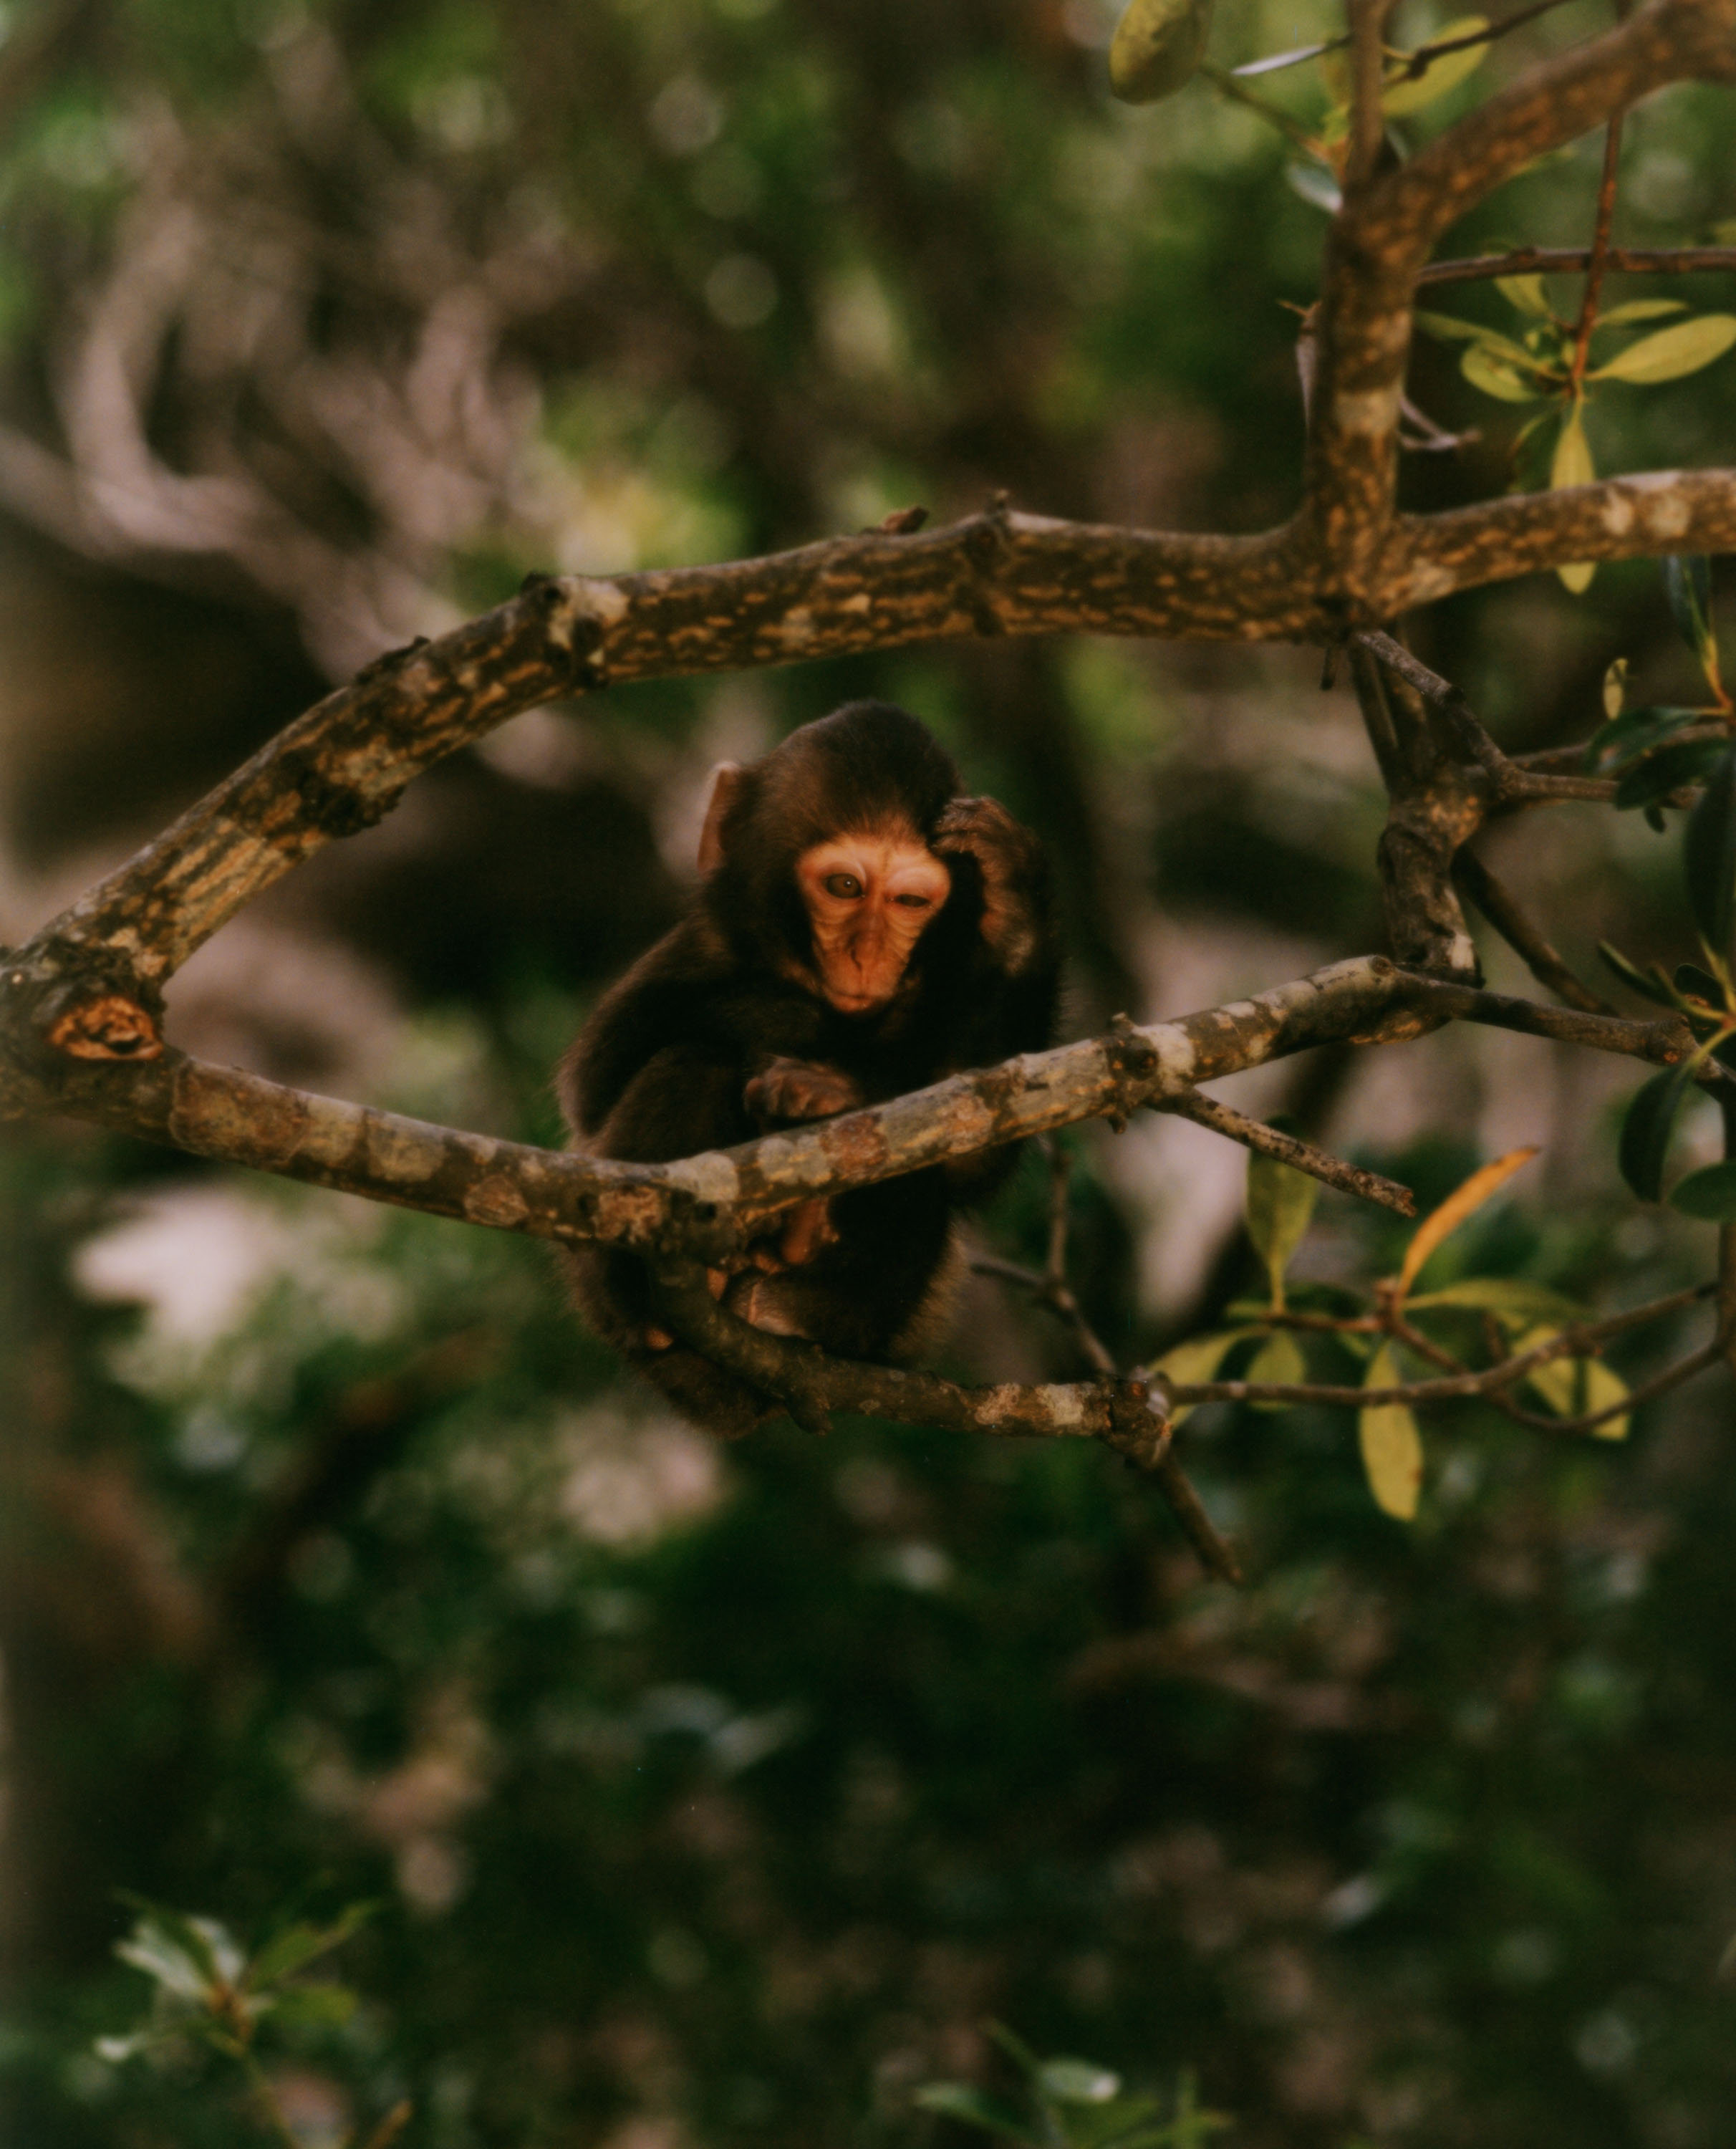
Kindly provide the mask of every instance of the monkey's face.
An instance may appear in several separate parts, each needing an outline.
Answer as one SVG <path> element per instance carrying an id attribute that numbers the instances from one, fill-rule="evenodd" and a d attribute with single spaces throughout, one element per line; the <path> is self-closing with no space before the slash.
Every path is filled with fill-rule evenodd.
<path id="1" fill-rule="evenodd" d="M 811 926 L 814 963 L 825 999 L 841 1013 L 862 1014 L 884 1005 L 894 996 L 917 941 L 948 899 L 952 885 L 949 868 L 909 827 L 900 826 L 832 836 L 803 851 L 796 863 L 797 883 Z"/>

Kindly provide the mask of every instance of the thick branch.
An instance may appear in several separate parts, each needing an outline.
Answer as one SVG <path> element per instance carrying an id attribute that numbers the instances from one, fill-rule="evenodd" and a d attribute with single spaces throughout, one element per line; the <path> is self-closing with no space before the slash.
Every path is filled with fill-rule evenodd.
<path id="1" fill-rule="evenodd" d="M 1509 496 L 1426 517 L 1400 516 L 1389 533 L 1393 554 L 1385 564 L 1381 592 L 1392 616 L 1467 587 L 1547 570 L 1586 557 L 1603 561 L 1676 552 L 1719 553 L 1736 551 L 1736 468 L 1649 472 L 1568 489 Z"/>
<path id="2" fill-rule="evenodd" d="M 1684 77 L 1736 81 L 1736 0 L 1654 0 L 1623 25 L 1533 69 L 1447 131 L 1394 174 L 1350 194 L 1331 230 L 1318 325 L 1319 361 L 1306 484 L 1308 511 L 1347 604 L 1362 610 L 1386 574 L 1382 556 L 1390 540 L 1401 392 L 1409 348 L 1411 294 L 1428 254 L 1451 223 L 1540 155 L 1564 144 L 1653 90 Z"/>
<path id="3" fill-rule="evenodd" d="M 161 984 L 239 908 L 325 843 L 380 821 L 421 771 L 524 709 L 611 682 L 813 659 L 952 636 L 1075 632 L 1252 640 L 1330 640 L 1345 625 L 1297 526 L 1249 539 L 1125 532 L 1014 514 L 988 514 L 929 536 L 844 538 L 757 561 L 616 577 L 549 581 L 435 642 L 383 661 L 303 716 L 139 854 L 50 924 L 31 945 L 63 969 L 74 957 L 107 964 L 101 987 L 143 994 Z M 1585 558 L 1736 549 L 1736 471 L 1664 472 L 1398 521 L 1369 596 L 1383 618 L 1462 587 Z"/>
<path id="4" fill-rule="evenodd" d="M 714 1255 L 795 1200 L 828 1195 L 1104 1114 L 1125 1115 L 1205 1082 L 1328 1041 L 1400 1039 L 1431 1026 L 1408 1011 L 1413 985 L 1384 957 L 1353 959 L 1232 1005 L 1110 1034 L 961 1075 L 883 1105 L 668 1165 L 628 1165 L 563 1155 L 450 1130 L 297 1090 L 168 1052 L 143 1064 L 68 1062 L 55 1083 L 22 1074 L 17 1108 L 65 1113 L 206 1155 L 465 1220 L 546 1236 L 601 1239 L 646 1249 Z"/>
<path id="5" fill-rule="evenodd" d="M 755 561 L 599 579 L 549 580 L 450 634 L 382 660 L 304 715 L 122 869 L 94 888 L 38 936 L 69 949 L 110 950 L 130 964 L 141 984 L 159 984 L 244 903 L 325 843 L 382 819 L 415 775 L 522 710 L 599 686 L 652 677 L 766 667 L 944 637 L 1079 631 L 1246 639 L 1310 639 L 1326 632 L 1326 617 L 1308 597 L 1308 575 L 1282 531 L 1253 538 L 1149 535 L 993 511 L 933 534 L 843 538 Z"/>

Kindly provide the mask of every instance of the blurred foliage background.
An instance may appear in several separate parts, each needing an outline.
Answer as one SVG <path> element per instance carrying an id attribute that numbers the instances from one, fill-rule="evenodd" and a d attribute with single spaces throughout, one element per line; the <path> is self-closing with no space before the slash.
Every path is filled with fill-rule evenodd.
<path id="1" fill-rule="evenodd" d="M 1240 1595 L 1205 1582 L 1148 1490 L 1111 1457 L 857 1425 L 716 1449 L 620 1384 L 529 1243 L 228 1175 L 62 1125 L 6 1130 L 0 1151 L 5 1818 L 0 2076 L 19 2149 L 237 2143 L 256 2121 L 190 2055 L 110 2065 L 91 2043 L 137 2016 L 145 1985 L 112 1956 L 131 1890 L 259 1936 L 292 1910 L 380 1901 L 340 1962 L 365 2002 L 348 2023 L 263 2045 L 298 2140 L 330 2145 L 409 2096 L 415 2149 L 963 2141 L 912 2092 L 938 2075 L 1007 2086 L 986 2019 L 1160 2086 L 1191 2065 L 1240 2145 L 1713 2149 L 1736 2101 L 1736 1995 L 1718 1974 L 1736 1920 L 1736 1724 L 1729 1382 L 1718 1375 L 1641 1416 L 1629 1443 L 1549 1443 L 1469 1407 L 1432 1422 L 1422 1515 L 1406 1530 L 1373 1508 L 1347 1413 L 1200 1411 L 1188 1460 L 1254 1578 Z M 1291 311 L 1312 299 L 1325 219 L 1286 179 L 1282 137 L 1202 85 L 1151 111 L 1109 102 L 1100 0 L 13 0 L 0 16 L 0 937 L 17 940 L 356 665 L 501 598 L 528 569 L 612 571 L 742 555 L 863 526 L 918 501 L 947 517 L 1005 490 L 1021 508 L 1149 526 L 1254 530 L 1293 504 L 1302 435 Z M 1316 652 L 1074 643 L 964 647 L 616 692 L 523 717 L 425 779 L 388 824 L 323 853 L 203 950 L 171 990 L 174 1034 L 195 1051 L 476 1128 L 556 1140 L 547 1070 L 593 995 L 682 901 L 706 769 L 858 692 L 904 699 L 1051 845 L 1064 884 L 1075 1034 L 1119 1009 L 1176 1014 L 1378 945 L 1376 783 L 1347 694 L 1321 692 Z M 1529 1139 L 1546 1151 L 1452 1257 L 1619 1306 L 1708 1272 L 1712 1230 L 1636 1207 L 1618 1189 L 1610 1130 L 1638 1073 L 1512 1036 L 1451 1033 L 1378 1055 L 1329 1053 L 1229 1086 L 1437 1199 L 1480 1158 Z M 1128 1361 L 1200 1326 L 1250 1281 L 1238 1150 L 1182 1122 L 1073 1134 L 1075 1281 L 1098 1327 Z M 1586 736 L 1611 659 L 1632 659 L 1634 700 L 1694 697 L 1652 566 L 1635 564 L 1572 600 L 1549 577 L 1454 599 L 1413 628 L 1512 748 Z M 1600 934 L 1669 963 L 1693 952 L 1673 841 L 1589 807 L 1495 831 L 1488 850 L 1584 974 Z M 1703 241 L 1736 210 L 1728 102 L 1682 89 L 1628 123 L 1618 240 Z M 1736 362 L 1665 393 L 1611 390 L 1592 417 L 1600 468 L 1728 459 Z M 1407 466 L 1409 501 L 1442 506 L 1505 486 L 1513 425 L 1426 346 L 1411 392 L 1472 445 Z M 1452 247 L 1587 241 L 1600 143 L 1588 140 L 1478 210 Z M 1074 1376 L 1067 1341 L 979 1280 L 948 1364 L 965 1376 Z M 1300 1267 L 1325 1282 L 1390 1270 L 1402 1237 L 1328 1195 Z M 1225 0 L 1212 49 L 1228 65 L 1335 28 L 1314 0 Z M 1045 1190 L 1034 1159 L 982 1230 L 1004 1254 L 1040 1248 Z M 1603 18 L 1579 0 L 1518 33 L 1447 103 Z M 1308 68 L 1261 84 L 1311 120 L 1326 94 Z M 1474 285 L 1452 309 L 1499 325 L 1502 302 Z M 1646 287 L 1718 304 L 1708 279 Z"/>

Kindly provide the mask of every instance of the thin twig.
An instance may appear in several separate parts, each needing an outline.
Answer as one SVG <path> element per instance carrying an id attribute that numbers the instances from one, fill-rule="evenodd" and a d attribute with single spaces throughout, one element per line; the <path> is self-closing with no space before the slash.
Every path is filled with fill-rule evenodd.
<path id="1" fill-rule="evenodd" d="M 1492 43 L 1561 4 L 1564 0 L 1533 0 L 1535 3 L 1477 32 L 1422 46 L 1407 56 L 1406 68 L 1394 80 L 1413 79 L 1423 73 L 1433 60 L 1473 47 Z M 1254 62 L 1234 71 L 1238 75 L 1281 72 L 1283 67 L 1297 65 L 1345 48 L 1352 42 L 1347 33 L 1279 56 L 1275 63 Z"/>
<path id="2" fill-rule="evenodd" d="M 1527 246 L 1500 254 L 1442 261 L 1426 266 L 1416 279 L 1416 289 L 1470 281 L 1493 279 L 1515 274 L 1582 273 L 1592 265 L 1593 249 Z M 1608 274 L 1683 274 L 1736 270 L 1736 247 L 1610 249 L 1603 258 Z"/>
<path id="3" fill-rule="evenodd" d="M 1011 1283 L 1029 1291 L 1035 1301 L 1055 1314 L 1069 1331 L 1094 1371 L 1105 1377 L 1120 1377 L 1115 1361 L 1085 1318 L 1069 1286 L 1049 1276 L 996 1256 L 981 1256 L 971 1260 L 973 1272 Z"/>
<path id="4" fill-rule="evenodd" d="M 805 1430 L 823 1432 L 834 1409 L 868 1415 L 898 1422 L 1003 1437 L 1096 1440 L 1111 1447 L 1156 1481 L 1177 1522 L 1210 1571 L 1232 1581 L 1240 1579 L 1240 1565 L 1171 1454 L 1168 1412 L 1157 1407 L 1145 1377 L 1110 1375 L 1084 1384 L 969 1387 L 935 1375 L 833 1358 L 805 1341 L 772 1335 L 742 1321 L 712 1297 L 702 1267 L 682 1262 L 659 1277 L 656 1294 L 657 1318 L 696 1350 L 774 1400 Z"/>
<path id="5" fill-rule="evenodd" d="M 1588 364 L 1589 341 L 1597 322 L 1599 298 L 1608 262 L 1608 244 L 1617 194 L 1623 115 L 1618 110 L 1608 123 L 1591 258 L 1575 334 L 1574 347 L 1569 379 L 1576 400 Z"/>
<path id="6" fill-rule="evenodd" d="M 1451 1019 L 1465 1020 L 1638 1058 L 1660 1064 L 1673 1064 L 1693 1049 L 1693 1038 L 1680 1016 L 1641 1022 L 1547 1005 L 1411 973 L 1415 1004 Z"/>
<path id="7" fill-rule="evenodd" d="M 1404 759 L 1391 707 L 1384 691 L 1382 675 L 1371 653 L 1353 639 L 1350 649 L 1351 674 L 1364 725 L 1389 797 L 1396 795 L 1406 785 Z"/>
<path id="8" fill-rule="evenodd" d="M 1547 1345 L 1492 1368 L 1432 1380 L 1383 1387 L 1240 1382 L 1165 1383 L 1172 1407 L 1222 1401 L 1343 1407 L 1358 1409 L 1394 1405 L 1419 1407 L 1445 1402 L 1478 1399 L 1498 1402 L 1501 1390 L 1524 1378 L 1533 1366 L 1574 1354 L 1559 1336 Z M 1605 1408 L 1571 1421 L 1520 1412 L 1520 1422 L 1541 1431 L 1580 1431 L 1628 1412 L 1722 1359 L 1724 1346 L 1715 1341 Z"/>
<path id="9" fill-rule="evenodd" d="M 1416 1214 L 1414 1193 L 1398 1182 L 1349 1164 L 1308 1142 L 1250 1117 L 1195 1090 L 1165 1100 L 1161 1107 L 1318 1179 L 1324 1183 L 1410 1218 Z"/>
<path id="10" fill-rule="evenodd" d="M 1471 850 L 1464 849 L 1455 858 L 1454 873 L 1462 889 L 1490 924 L 1525 962 L 1534 977 L 1568 1004 L 1585 1013 L 1613 1016 L 1618 1011 L 1583 984 L 1524 913 L 1504 883 Z"/>

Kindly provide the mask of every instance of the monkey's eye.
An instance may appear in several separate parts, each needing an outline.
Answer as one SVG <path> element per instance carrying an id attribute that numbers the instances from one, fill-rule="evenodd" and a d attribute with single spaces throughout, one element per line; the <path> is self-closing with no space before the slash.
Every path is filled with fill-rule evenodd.
<path id="1" fill-rule="evenodd" d="M 902 893 L 893 898 L 896 903 L 903 907 L 927 908 L 932 906 L 932 898 L 918 893 Z"/>
<path id="2" fill-rule="evenodd" d="M 823 883 L 827 893 L 841 898 L 853 899 L 863 894 L 863 885 L 858 878 L 847 873 L 837 873 L 827 877 Z"/>

